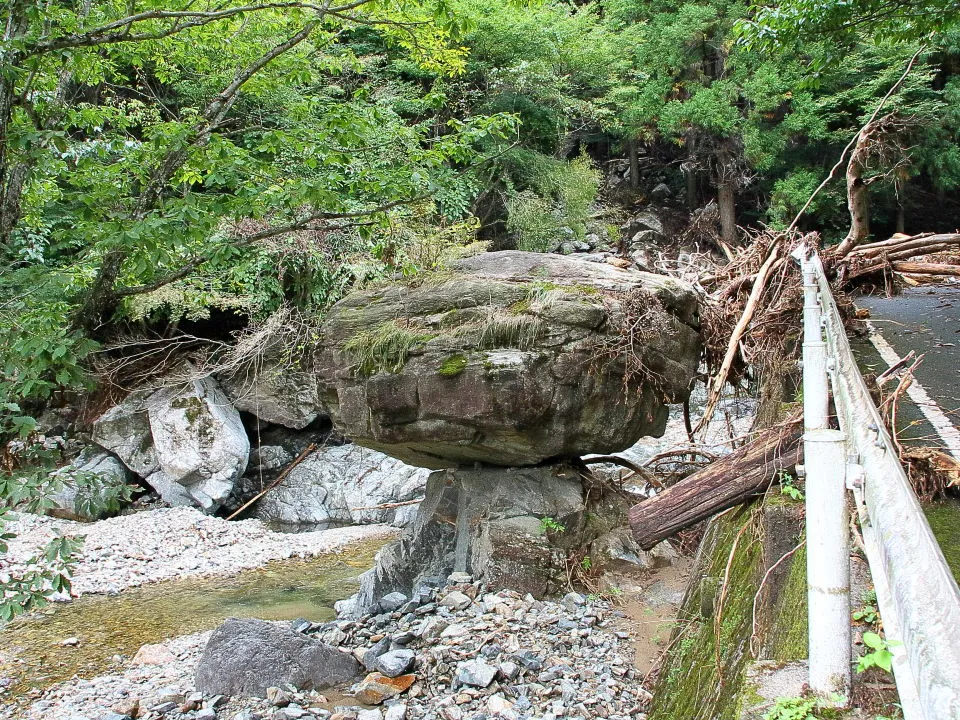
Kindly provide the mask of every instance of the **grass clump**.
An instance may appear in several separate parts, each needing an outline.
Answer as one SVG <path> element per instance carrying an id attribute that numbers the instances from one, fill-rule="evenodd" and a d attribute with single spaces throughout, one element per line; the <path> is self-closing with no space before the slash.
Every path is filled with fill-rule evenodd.
<path id="1" fill-rule="evenodd" d="M 358 372 L 363 375 L 371 375 L 382 371 L 396 373 L 403 369 L 413 351 L 436 336 L 399 326 L 396 322 L 385 322 L 372 329 L 362 331 L 345 343 L 343 349 L 352 356 L 357 365 Z"/>
<path id="2" fill-rule="evenodd" d="M 458 353 L 445 358 L 439 367 L 438 372 L 442 377 L 454 377 L 462 373 L 467 367 L 468 361 L 465 355 Z"/>
<path id="3" fill-rule="evenodd" d="M 477 344 L 477 350 L 488 350 L 504 348 L 528 349 L 534 346 L 543 331 L 543 323 L 537 319 L 526 315 L 502 315 L 496 314 L 485 320 L 479 328 Z"/>

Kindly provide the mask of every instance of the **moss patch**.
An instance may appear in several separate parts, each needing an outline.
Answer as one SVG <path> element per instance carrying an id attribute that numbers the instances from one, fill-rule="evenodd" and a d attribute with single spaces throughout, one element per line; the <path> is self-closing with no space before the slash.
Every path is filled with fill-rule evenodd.
<path id="1" fill-rule="evenodd" d="M 438 372 L 442 377 L 454 377 L 462 373 L 467 367 L 468 361 L 465 355 L 458 353 L 445 358 L 439 367 Z"/>
<path id="2" fill-rule="evenodd" d="M 932 531 L 940 546 L 956 580 L 960 583 L 960 501 L 949 499 L 942 502 L 935 503 L 924 507 L 924 512 Z"/>
<path id="3" fill-rule="evenodd" d="M 705 540 L 697 571 L 701 576 L 720 579 L 717 584 L 701 583 L 689 592 L 679 616 L 678 634 L 663 664 L 661 678 L 651 704 L 650 720 L 710 720 L 730 717 L 743 682 L 744 670 L 748 659 L 752 619 L 752 603 L 761 577 L 762 551 L 759 540 L 760 524 L 758 510 L 754 509 L 725 515 L 712 523 Z M 702 595 L 716 587 L 717 597 L 712 600 Z M 713 609 L 708 618 L 701 615 L 701 608 Z M 722 587 L 726 575 L 726 590 Z"/>
<path id="4" fill-rule="evenodd" d="M 808 656 L 808 616 L 806 570 L 806 544 L 797 550 L 787 562 L 791 563 L 788 576 L 776 603 L 770 630 L 771 646 L 770 651 L 771 659 L 779 661 L 790 661 L 804 659 Z"/>

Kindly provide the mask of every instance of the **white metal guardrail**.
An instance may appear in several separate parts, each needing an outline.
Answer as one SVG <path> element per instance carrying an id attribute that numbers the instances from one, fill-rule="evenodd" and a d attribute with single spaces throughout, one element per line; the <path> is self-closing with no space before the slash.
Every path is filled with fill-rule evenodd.
<path id="1" fill-rule="evenodd" d="M 807 478 L 808 554 L 812 557 L 836 529 L 838 515 L 846 511 L 822 506 L 843 496 L 843 484 L 853 491 L 887 639 L 903 643 L 890 648 L 894 655 L 893 667 L 905 720 L 960 720 L 960 591 L 920 506 L 852 354 L 843 324 L 818 255 L 804 246 L 794 255 L 803 267 L 805 279 L 804 396 L 806 412 L 808 391 L 818 396 L 809 400 L 813 415 L 805 436 L 805 461 Z M 818 565 L 838 562 L 836 547 L 831 555 L 807 562 L 818 566 L 808 578 L 811 603 L 810 685 L 818 693 L 842 690 L 849 686 L 849 654 L 837 646 L 849 643 L 849 589 L 834 586 L 848 570 L 825 569 Z M 823 373 L 817 355 L 818 345 L 822 348 L 847 457 L 847 466 L 833 458 L 825 462 L 823 433 L 832 433 L 835 442 L 841 434 L 820 427 L 821 381 L 813 377 Z M 836 675 L 838 663 L 846 663 L 846 677 Z M 842 625 L 847 629 L 840 637 L 829 635 Z M 845 526 L 838 541 L 845 548 L 847 534 Z M 843 613 L 842 617 L 825 618 L 823 612 Z M 846 552 L 840 564 L 846 565 Z"/>

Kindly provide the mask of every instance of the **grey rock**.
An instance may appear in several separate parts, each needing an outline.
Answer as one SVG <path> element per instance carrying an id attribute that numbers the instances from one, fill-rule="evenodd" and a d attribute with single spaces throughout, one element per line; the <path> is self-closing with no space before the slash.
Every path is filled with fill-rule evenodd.
<path id="1" fill-rule="evenodd" d="M 549 458 L 624 450 L 642 436 L 663 434 L 667 413 L 664 403 L 684 400 L 696 369 L 700 348 L 697 295 L 691 287 L 671 278 L 548 254 L 505 251 L 481 254 L 452 264 L 449 280 L 412 287 L 401 284 L 350 293 L 330 310 L 324 325 L 324 342 L 316 357 L 317 377 L 336 429 L 360 444 L 378 450 L 413 465 L 438 468 L 479 461 L 504 466 L 535 465 Z M 644 292 L 661 300 L 663 332 L 651 337 L 640 350 L 646 367 L 658 377 L 656 389 L 636 378 L 627 380 L 629 392 L 624 392 L 625 352 L 599 367 L 595 363 L 597 345 L 615 344 L 624 310 L 620 293 Z M 358 348 L 369 347 L 371 331 L 396 332 L 399 326 L 416 335 L 409 352 L 397 357 L 377 356 L 361 368 Z M 548 302 L 538 298 L 544 282 L 553 285 Z"/>
<path id="2" fill-rule="evenodd" d="M 258 620 L 230 618 L 213 632 L 204 650 L 196 672 L 195 685 L 198 690 L 209 695 L 223 694 L 264 697 L 268 687 L 290 684 L 299 689 L 324 689 L 349 682 L 357 676 L 360 669 L 353 657 L 302 634 Z"/>
<path id="3" fill-rule="evenodd" d="M 202 708 L 196 712 L 194 716 L 195 720 L 214 720 L 217 716 L 216 711 L 212 708 Z"/>
<path id="4" fill-rule="evenodd" d="M 380 656 L 376 662 L 376 669 L 384 675 L 388 677 L 395 677 L 407 673 L 413 666 L 415 659 L 415 654 L 413 650 L 405 649 L 400 649 L 396 650 L 392 650 Z"/>
<path id="5" fill-rule="evenodd" d="M 246 469 L 250 445 L 239 414 L 211 377 L 188 382 L 186 387 L 161 390 L 150 397 L 147 410 L 157 459 L 163 473 L 184 488 L 204 512 L 214 512 L 229 496 L 236 480 Z"/>
<path id="6" fill-rule="evenodd" d="M 311 629 L 313 623 L 306 619 L 302 618 L 298 618 L 290 622 L 290 626 L 293 631 L 303 633 Z"/>
<path id="7" fill-rule="evenodd" d="M 500 664 L 498 668 L 499 672 L 504 679 L 509 680 L 514 680 L 519 675 L 520 669 L 518 665 L 511 661 L 507 661 Z"/>
<path id="8" fill-rule="evenodd" d="M 352 444 L 326 447 L 312 453 L 292 470 L 283 481 L 258 503 L 255 515 L 262 520 L 293 524 L 306 523 L 342 522 L 350 524 L 389 523 L 401 526 L 407 525 L 417 510 L 415 505 L 377 509 L 378 505 L 407 502 L 422 497 L 429 470 L 411 466 L 377 451 Z M 356 508 L 373 508 L 364 511 Z"/>
<path id="9" fill-rule="evenodd" d="M 384 720 L 406 720 L 407 714 L 407 705 L 404 703 L 397 703 L 388 707 L 387 707 Z"/>
<path id="10" fill-rule="evenodd" d="M 477 658 L 472 660 L 459 663 L 456 669 L 456 679 L 459 684 L 464 685 L 481 688 L 485 688 L 491 684 L 496 676 L 498 668 L 488 664 L 480 658 Z"/>
<path id="11" fill-rule="evenodd" d="M 561 568 L 560 554 L 545 533 L 541 518 L 550 517 L 565 525 L 570 536 L 574 536 L 582 527 L 586 511 L 581 483 L 575 469 L 563 464 L 530 468 L 481 468 L 437 471 L 428 480 L 426 495 L 413 525 L 402 539 L 378 551 L 375 567 L 362 575 L 354 612 L 369 611 L 376 606 L 379 598 L 392 591 L 408 591 L 429 576 L 447 577 L 455 566 L 458 542 L 453 519 L 463 513 L 468 519 L 469 535 L 460 539 L 460 550 L 468 560 L 468 574 L 492 587 L 508 588 L 542 597 L 555 588 L 553 577 Z M 464 607 L 472 604 L 468 597 L 459 593 L 444 602 Z M 418 614 L 431 611 L 426 607 L 416 609 Z"/>
<path id="12" fill-rule="evenodd" d="M 406 603 L 409 599 L 406 595 L 400 592 L 394 592 L 386 595 L 380 599 L 379 606 L 382 612 L 392 612 L 398 609 Z"/>
<path id="13" fill-rule="evenodd" d="M 658 183 L 651 191 L 649 195 L 650 200 L 653 202 L 661 203 L 669 199 L 673 194 L 669 186 L 664 183 Z"/>
<path id="14" fill-rule="evenodd" d="M 452 591 L 444 596 L 439 603 L 442 607 L 446 607 L 456 611 L 462 610 L 470 606 L 473 602 L 470 597 L 459 591 Z"/>
<path id="15" fill-rule="evenodd" d="M 586 598 L 579 593 L 573 592 L 568 592 L 561 601 L 564 608 L 571 612 L 575 612 L 578 609 L 586 604 Z"/>
<path id="16" fill-rule="evenodd" d="M 298 430 L 304 428 L 319 417 L 326 416 L 326 410 L 319 396 L 317 385 L 311 368 L 293 367 L 290 362 L 281 360 L 278 353 L 269 353 L 260 357 L 255 365 L 249 365 L 229 373 L 220 374 L 218 378 L 225 392 L 236 408 L 250 413 L 266 422 Z"/>
<path id="17" fill-rule="evenodd" d="M 376 643 L 364 653 L 362 662 L 364 666 L 368 671 L 372 671 L 376 669 L 378 659 L 383 655 L 389 651 L 390 645 L 390 640 L 387 636 L 376 642 Z"/>
<path id="18" fill-rule="evenodd" d="M 49 497 L 55 508 L 50 514 L 77 520 L 96 520 L 105 516 L 103 512 L 93 517 L 77 507 L 79 475 L 85 479 L 96 478 L 103 486 L 116 487 L 126 484 L 130 476 L 129 472 L 122 462 L 112 455 L 89 448 L 70 464 L 50 474 L 64 485 L 57 492 Z"/>
<path id="19" fill-rule="evenodd" d="M 111 408 L 94 422 L 92 436 L 94 442 L 118 456 L 127 467 L 138 476 L 145 478 L 160 469 L 154 448 L 147 407 L 148 392 L 139 391 L 132 393 L 120 404 Z"/>
<path id="20" fill-rule="evenodd" d="M 357 720 L 383 720 L 383 712 L 379 709 L 357 709 Z"/>

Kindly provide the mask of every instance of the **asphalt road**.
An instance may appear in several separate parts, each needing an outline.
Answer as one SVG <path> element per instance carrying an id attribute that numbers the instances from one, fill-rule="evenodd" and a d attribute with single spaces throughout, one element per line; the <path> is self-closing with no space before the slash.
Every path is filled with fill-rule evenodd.
<path id="1" fill-rule="evenodd" d="M 902 358 L 912 350 L 925 356 L 915 372 L 916 378 L 956 427 L 960 427 L 960 284 L 908 288 L 903 294 L 892 298 L 866 296 L 856 299 L 856 306 L 870 310 L 870 322 Z M 905 399 L 901 406 L 905 419 L 912 424 L 900 428 L 903 437 L 931 445 L 941 444 L 929 424 L 921 420 L 921 414 Z M 868 341 L 857 342 L 857 351 L 862 371 L 878 374 L 888 367 Z"/>

